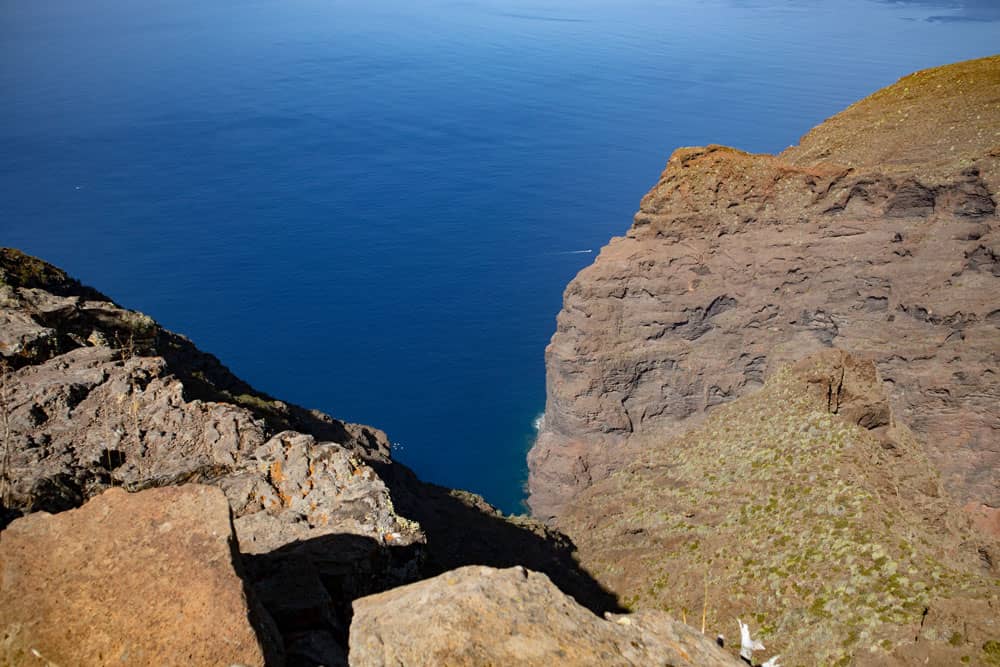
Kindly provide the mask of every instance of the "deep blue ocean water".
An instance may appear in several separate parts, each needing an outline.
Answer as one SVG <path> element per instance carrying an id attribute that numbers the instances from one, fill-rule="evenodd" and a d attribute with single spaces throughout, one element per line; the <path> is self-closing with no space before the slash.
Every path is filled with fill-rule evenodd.
<path id="1" fill-rule="evenodd" d="M 261 390 L 347 419 L 384 428 L 396 444 L 396 455 L 428 480 L 478 491 L 507 511 L 521 510 L 524 461 L 544 399 L 543 355 L 566 284 L 611 236 L 626 232 L 641 195 L 654 183 L 673 148 L 719 142 L 752 151 L 779 151 L 826 117 L 912 70 L 1000 51 L 1000 2 L 986 1 L 772 0 L 550 0 L 387 1 L 315 0 L 0 0 L 0 242 L 42 256 L 118 300 L 187 335 Z"/>

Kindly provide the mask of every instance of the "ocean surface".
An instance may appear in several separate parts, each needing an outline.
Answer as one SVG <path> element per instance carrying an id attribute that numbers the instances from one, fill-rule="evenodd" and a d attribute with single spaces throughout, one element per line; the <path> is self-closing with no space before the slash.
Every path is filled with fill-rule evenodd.
<path id="1" fill-rule="evenodd" d="M 36 254 L 193 340 L 264 392 L 388 431 L 399 458 L 427 480 L 480 492 L 507 512 L 521 511 L 526 457 L 544 401 L 544 353 L 566 285 L 611 236 L 624 234 L 638 205 L 676 146 L 722 143 L 753 151 L 778 152 L 826 117 L 912 70 L 1000 52 L 1000 2 L 987 1 L 771 0 L 426 0 L 421 2 L 329 0 L 0 0 L 0 242 Z"/>

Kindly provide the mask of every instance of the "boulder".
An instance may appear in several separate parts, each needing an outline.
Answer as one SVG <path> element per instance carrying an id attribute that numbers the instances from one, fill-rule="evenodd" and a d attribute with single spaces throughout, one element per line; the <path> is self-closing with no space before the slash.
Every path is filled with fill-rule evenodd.
<path id="1" fill-rule="evenodd" d="M 120 488 L 109 489 L 80 508 L 55 515 L 39 512 L 13 522 L 0 535 L 0 663 L 16 665 L 264 665 L 267 658 L 280 663 L 280 655 L 259 642 L 253 623 L 267 635 L 266 621 L 247 598 L 227 500 L 219 488 L 190 485 L 153 489 L 131 495 Z"/>
<path id="2" fill-rule="evenodd" d="M 658 611 L 629 615 L 607 614 L 606 620 L 597 617 L 558 590 L 546 576 L 520 567 L 501 569 L 470 565 L 415 584 L 356 600 L 350 634 L 350 664 L 354 667 L 444 665 L 456 666 L 505 665 L 535 666 L 574 665 L 610 666 L 667 664 L 676 666 L 725 667 L 742 664 L 702 634 Z"/>

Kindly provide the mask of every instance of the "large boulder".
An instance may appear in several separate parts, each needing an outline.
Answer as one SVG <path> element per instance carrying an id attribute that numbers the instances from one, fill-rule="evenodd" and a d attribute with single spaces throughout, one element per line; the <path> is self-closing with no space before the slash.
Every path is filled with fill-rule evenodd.
<path id="1" fill-rule="evenodd" d="M 248 600 L 226 498 L 218 488 L 190 485 L 156 489 L 130 494 L 118 488 L 108 490 L 80 508 L 55 515 L 39 512 L 13 522 L 0 535 L 0 663 L 14 665 L 260 665 L 280 659 L 276 653 L 269 657 L 259 641 L 253 623 L 268 636 L 265 621 Z"/>
<path id="2" fill-rule="evenodd" d="M 606 621 L 594 615 L 558 590 L 546 576 L 520 567 L 501 569 L 470 565 L 433 578 L 355 601 L 350 638 L 350 664 L 354 667 L 405 665 L 412 667 L 442 665 L 461 666 L 510 665 L 549 667 L 556 665 L 601 666 L 670 664 L 676 666 L 727 667 L 741 664 L 704 635 L 658 611 L 627 615 L 607 614 Z"/>

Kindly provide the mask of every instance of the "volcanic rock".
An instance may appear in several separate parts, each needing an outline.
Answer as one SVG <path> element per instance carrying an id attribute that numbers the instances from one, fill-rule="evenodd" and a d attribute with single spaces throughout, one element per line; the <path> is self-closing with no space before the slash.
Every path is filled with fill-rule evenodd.
<path id="1" fill-rule="evenodd" d="M 250 622 L 265 630 L 264 621 L 245 594 L 228 503 L 220 489 L 199 485 L 161 488 L 130 494 L 118 488 L 108 490 L 80 508 L 55 515 L 39 512 L 13 522 L 0 536 L 0 663 L 12 665 L 264 665 L 266 654 Z M 281 656 L 272 654 L 271 664 Z"/>
<path id="2" fill-rule="evenodd" d="M 291 664 L 344 664 L 350 600 L 419 577 L 425 537 L 417 524 L 395 514 L 389 489 L 371 465 L 390 465 L 388 438 L 378 429 L 341 422 L 321 413 L 283 403 L 254 390 L 182 336 L 163 329 L 147 316 L 121 307 L 52 266 L 12 249 L 0 249 L 0 405 L 5 431 L 1 497 L 7 520 L 19 513 L 68 511 L 110 487 L 138 490 L 196 481 L 219 486 L 230 502 L 248 577 L 282 632 Z"/>
<path id="3" fill-rule="evenodd" d="M 718 667 L 741 664 L 707 637 L 657 611 L 628 615 L 607 614 L 607 621 L 596 617 L 560 591 L 543 575 L 518 567 L 500 570 L 474 566 L 461 568 L 424 581 L 356 600 L 351 628 L 350 664 L 355 667 L 440 665 L 465 666 L 496 665 L 550 666 L 555 665 L 641 665 L 666 664 L 680 666 Z"/>
<path id="4" fill-rule="evenodd" d="M 942 477 L 944 487 L 961 501 L 1000 506 L 1000 415 L 995 408 L 1000 402 L 1000 242 L 997 206 L 1000 187 L 1000 55 L 914 73 L 826 121 L 781 155 L 753 155 L 720 146 L 677 149 L 655 187 L 645 196 L 626 237 L 613 239 L 567 288 L 556 331 L 546 352 L 547 400 L 543 430 L 530 454 L 530 505 L 535 515 L 552 521 L 575 494 L 633 460 L 638 437 L 678 434 L 697 425 L 714 409 L 760 387 L 779 366 L 833 346 L 874 359 L 897 418 L 909 425 Z"/>

